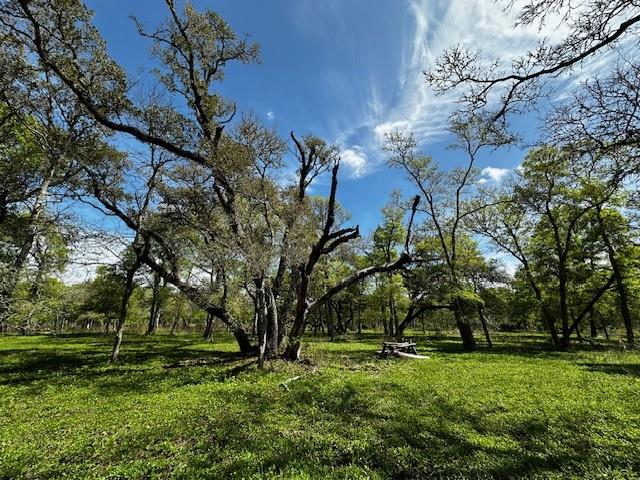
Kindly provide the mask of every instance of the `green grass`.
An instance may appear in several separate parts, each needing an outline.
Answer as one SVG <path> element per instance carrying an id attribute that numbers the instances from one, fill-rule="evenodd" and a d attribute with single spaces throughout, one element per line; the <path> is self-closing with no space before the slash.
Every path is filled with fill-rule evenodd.
<path id="1" fill-rule="evenodd" d="M 90 336 L 0 338 L 0 478 L 257 478 L 577 478 L 640 478 L 640 353 L 591 348 L 563 353 L 544 350 L 534 337 L 511 336 L 508 343 L 498 341 L 495 349 L 469 354 L 460 353 L 456 339 L 418 339 L 421 352 L 431 356 L 430 360 L 377 359 L 380 336 L 365 335 L 342 342 L 309 341 L 305 351 L 317 366 L 315 374 L 311 366 L 272 362 L 265 371 L 258 371 L 252 362 L 238 358 L 231 338 L 208 345 L 193 337 L 126 338 L 120 366 L 106 366 L 110 337 Z M 308 372 L 306 376 L 289 384 L 288 390 L 280 385 L 285 379 Z M 189 366 L 177 366 L 180 360 L 194 360 Z"/>

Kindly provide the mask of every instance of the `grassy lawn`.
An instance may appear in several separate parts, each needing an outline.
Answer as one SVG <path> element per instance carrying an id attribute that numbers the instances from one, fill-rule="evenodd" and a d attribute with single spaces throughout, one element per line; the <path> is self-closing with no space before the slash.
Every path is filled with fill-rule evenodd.
<path id="1" fill-rule="evenodd" d="M 421 352 L 431 356 L 430 360 L 377 359 L 374 354 L 380 343 L 379 336 L 365 335 L 338 342 L 309 341 L 305 352 L 317 367 L 273 362 L 264 372 L 237 356 L 231 338 L 211 344 L 194 337 L 126 338 L 120 366 L 105 365 L 111 338 L 91 336 L 0 338 L 0 479 L 11 478 L 449 478 L 456 479 L 503 478 L 640 478 L 640 354 L 589 347 L 569 352 L 551 352 L 540 347 L 535 338 L 513 336 L 493 349 L 464 355 L 453 339 L 418 339 Z M 283 388 L 283 380 L 307 373 Z"/>

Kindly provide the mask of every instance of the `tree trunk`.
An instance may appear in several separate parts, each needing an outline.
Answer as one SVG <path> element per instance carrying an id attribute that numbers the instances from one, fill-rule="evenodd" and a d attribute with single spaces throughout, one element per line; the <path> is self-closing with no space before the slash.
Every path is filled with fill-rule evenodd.
<path id="1" fill-rule="evenodd" d="M 258 310 L 259 308 L 256 297 L 252 295 L 253 296 L 251 296 L 254 307 L 253 321 L 252 326 L 252 334 L 257 336 L 257 332 L 259 319 L 258 317 L 259 315 Z"/>
<path id="2" fill-rule="evenodd" d="M 158 330 L 161 313 L 160 306 L 157 304 L 152 304 L 150 312 L 149 322 L 146 334 L 149 335 L 154 335 Z"/>
<path id="3" fill-rule="evenodd" d="M 408 309 L 404 319 L 397 327 L 394 334 L 395 338 L 399 341 L 402 339 L 404 331 L 409 324 L 414 320 L 416 316 L 420 313 L 421 309 L 415 306 L 410 306 Z"/>
<path id="4" fill-rule="evenodd" d="M 390 294 L 388 299 L 389 313 L 390 313 L 389 320 L 389 334 L 392 336 L 396 336 L 398 329 L 398 319 L 396 307 L 392 292 Z"/>
<path id="5" fill-rule="evenodd" d="M 263 368 L 264 366 L 267 340 L 267 301 L 265 296 L 264 279 L 255 279 L 254 283 L 256 287 L 256 300 L 258 307 L 257 311 L 258 321 L 257 329 L 258 343 L 258 367 Z"/>
<path id="6" fill-rule="evenodd" d="M 332 342 L 335 338 L 335 329 L 332 305 L 333 304 L 330 300 L 327 304 L 327 314 L 328 312 L 327 321 L 327 327 L 329 336 Z"/>
<path id="7" fill-rule="evenodd" d="M 621 313 L 625 327 L 628 346 L 634 346 L 634 338 L 633 323 L 629 306 L 628 296 L 628 292 L 622 269 L 618 261 L 616 253 L 612 243 L 604 227 L 603 221 L 600 217 L 600 211 L 598 211 L 598 215 L 601 227 L 601 235 L 607 248 L 609 259 L 615 279 L 619 300 Z"/>
<path id="8" fill-rule="evenodd" d="M 477 307 L 479 319 L 481 323 L 485 336 L 487 343 L 490 348 L 492 348 L 492 341 L 488 326 L 488 323 L 484 314 L 484 307 L 481 305 L 479 303 Z"/>
<path id="9" fill-rule="evenodd" d="M 580 344 L 584 343 L 582 336 L 581 329 L 581 325 L 580 321 L 576 322 L 576 317 L 573 309 L 571 309 L 571 313 L 572 323 L 576 323 L 575 332 L 576 330 L 576 335 Z"/>
<path id="10" fill-rule="evenodd" d="M 454 314 L 456 322 L 461 338 L 463 345 L 463 349 L 466 351 L 474 351 L 477 347 L 472 328 L 467 318 L 464 316 L 460 305 L 456 304 L 454 307 Z"/>
<path id="11" fill-rule="evenodd" d="M 250 339 L 248 335 L 245 330 L 241 327 L 237 327 L 233 330 L 233 334 L 239 346 L 241 354 L 245 356 L 249 356 L 255 354 L 256 349 L 251 343 Z"/>
<path id="12" fill-rule="evenodd" d="M 265 295 L 267 310 L 267 324 L 266 326 L 267 334 L 265 354 L 267 359 L 272 359 L 277 357 L 279 352 L 279 322 L 276 302 L 275 297 L 271 288 L 267 287 L 265 289 Z"/>
<path id="13" fill-rule="evenodd" d="M 117 329 L 110 359 L 110 363 L 116 363 L 118 358 L 124 332 L 125 324 L 128 311 L 128 304 L 134 288 L 134 278 L 139 266 L 139 262 L 136 261 L 135 264 L 127 269 L 126 278 L 117 326 Z"/>
<path id="14" fill-rule="evenodd" d="M 290 361 L 296 361 L 300 359 L 301 343 L 301 339 L 304 329 L 308 308 L 307 296 L 309 285 L 309 277 L 303 264 L 299 268 L 299 280 L 294 321 L 289 336 L 287 346 L 283 355 L 284 358 Z"/>
<path id="15" fill-rule="evenodd" d="M 40 187 L 33 206 L 30 215 L 26 234 L 17 256 L 11 264 L 10 271 L 7 279 L 0 290 L 0 322 L 5 323 L 9 312 L 14 291 L 32 248 L 36 236 L 38 232 L 38 224 L 41 216 L 45 209 L 50 184 L 56 170 L 55 165 L 49 169 Z"/>
<path id="16" fill-rule="evenodd" d="M 170 330 L 170 336 L 174 336 L 179 325 L 182 315 L 183 306 L 184 306 L 183 300 L 180 296 L 180 298 L 178 298 L 176 315 L 172 324 L 172 326 Z"/>
<path id="17" fill-rule="evenodd" d="M 561 346 L 564 348 L 568 347 L 570 343 L 570 333 L 569 316 L 567 300 L 567 280 L 566 267 L 561 257 L 559 264 L 559 292 L 558 290 L 559 298 L 559 304 L 562 326 L 562 331 Z"/>
<path id="18" fill-rule="evenodd" d="M 601 317 L 601 323 L 606 340 L 609 341 L 610 339 L 610 337 L 606 325 L 604 317 Z"/>
<path id="19" fill-rule="evenodd" d="M 386 336 L 390 335 L 390 330 L 387 323 L 386 313 L 386 309 L 385 305 L 381 302 L 380 307 L 381 311 L 381 315 L 384 335 Z"/>
<path id="20" fill-rule="evenodd" d="M 151 335 L 155 334 L 157 330 L 159 325 L 160 313 L 160 304 L 159 299 L 161 278 L 158 274 L 154 274 L 154 282 L 152 288 L 152 301 L 151 305 L 150 310 L 149 322 L 146 334 Z"/>
<path id="21" fill-rule="evenodd" d="M 593 338 L 597 338 L 597 327 L 595 321 L 593 312 L 593 308 L 591 308 L 589 313 L 590 333 L 590 337 Z"/>
<path id="22" fill-rule="evenodd" d="M 338 301 L 333 304 L 336 315 L 336 331 L 338 335 L 342 335 L 346 333 L 347 330 L 345 322 L 343 320 L 343 306 L 341 302 Z"/>
<path id="23" fill-rule="evenodd" d="M 213 336 L 213 334 L 214 316 L 210 313 L 212 312 L 207 312 L 205 327 L 204 333 L 203 334 L 203 338 L 207 341 L 211 341 Z"/>
<path id="24" fill-rule="evenodd" d="M 541 320 L 551 337 L 552 342 L 554 346 L 558 347 L 561 343 L 556 329 L 554 320 L 550 313 L 543 302 L 542 293 L 535 280 L 532 274 L 528 261 L 523 257 L 522 265 L 528 282 L 533 291 L 540 308 Z"/>

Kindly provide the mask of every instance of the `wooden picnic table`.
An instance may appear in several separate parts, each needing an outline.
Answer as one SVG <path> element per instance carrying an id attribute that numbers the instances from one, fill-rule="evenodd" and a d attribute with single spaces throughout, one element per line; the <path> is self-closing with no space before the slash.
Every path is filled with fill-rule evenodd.
<path id="1" fill-rule="evenodd" d="M 399 353 L 403 353 L 417 355 L 416 343 L 410 342 L 383 342 L 383 346 L 381 352 L 380 350 L 380 355 L 385 356 L 389 354 L 396 355 Z"/>

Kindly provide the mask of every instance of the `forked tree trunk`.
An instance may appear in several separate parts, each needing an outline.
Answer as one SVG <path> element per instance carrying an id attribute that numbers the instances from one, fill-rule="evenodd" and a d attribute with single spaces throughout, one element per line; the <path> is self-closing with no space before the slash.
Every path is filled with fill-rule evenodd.
<path id="1" fill-rule="evenodd" d="M 447 327 L 445 324 L 444 310 L 454 310 L 454 306 L 445 304 L 446 305 L 422 305 L 418 306 L 414 305 L 410 306 L 405 317 L 399 325 L 395 337 L 398 341 L 402 340 L 404 332 L 408 326 L 414 324 L 418 317 L 420 316 L 423 333 L 426 333 L 425 322 L 425 311 L 440 311 L 440 326 L 434 316 L 433 325 L 432 324 L 434 330 L 443 330 Z M 471 331 L 472 340 L 473 339 L 473 335 Z"/>
<path id="2" fill-rule="evenodd" d="M 184 307 L 184 299 L 180 298 L 179 297 L 176 314 L 170 330 L 170 335 L 172 336 L 176 335 L 176 329 L 177 331 L 179 325 L 182 318 L 182 311 Z"/>
<path id="3" fill-rule="evenodd" d="M 580 344 L 584 343 L 582 336 L 581 327 L 581 322 L 577 322 L 575 329 L 577 338 Z M 572 321 L 575 322 L 576 320 L 574 311 L 571 308 L 571 313 Z"/>
<path id="4" fill-rule="evenodd" d="M 544 325 L 549 333 L 550 333 L 552 342 L 555 347 L 559 347 L 561 344 L 553 318 L 548 310 L 545 306 L 541 305 L 540 310 L 543 325 Z M 541 297 L 537 300 L 542 303 Z"/>
<path id="5" fill-rule="evenodd" d="M 233 330 L 233 334 L 238 344 L 240 351 L 242 355 L 247 356 L 254 355 L 256 350 L 254 346 L 252 345 L 249 337 L 246 331 L 241 327 L 237 327 Z"/>
<path id="6" fill-rule="evenodd" d="M 524 256 L 521 259 L 525 275 L 539 305 L 540 311 L 540 317 L 543 324 L 549 334 L 550 334 L 553 345 L 559 347 L 561 343 L 556 328 L 554 319 L 543 302 L 542 292 L 538 286 L 532 273 L 528 262 Z"/>
<path id="7" fill-rule="evenodd" d="M 400 323 L 397 327 L 395 332 L 395 336 L 396 340 L 401 341 L 404 334 L 405 329 L 414 321 L 417 316 L 422 310 L 421 308 L 412 305 L 408 309 L 404 319 Z"/>
<path id="8" fill-rule="evenodd" d="M 151 307 L 149 322 L 146 334 L 149 335 L 154 335 L 157 331 L 159 327 L 161 312 L 160 306 L 156 304 L 157 305 L 152 305 L 152 309 Z"/>

